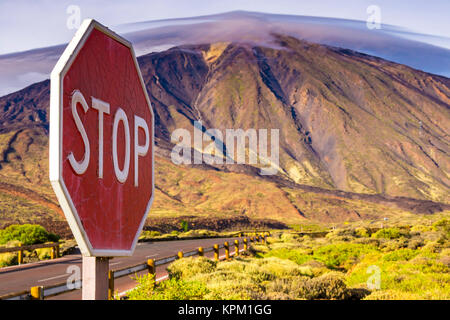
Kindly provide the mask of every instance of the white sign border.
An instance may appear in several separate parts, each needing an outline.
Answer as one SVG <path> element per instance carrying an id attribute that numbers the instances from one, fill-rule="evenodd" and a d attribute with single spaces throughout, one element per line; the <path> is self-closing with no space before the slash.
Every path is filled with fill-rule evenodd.
<path id="1" fill-rule="evenodd" d="M 154 199 L 154 150 L 155 146 L 154 135 L 154 114 L 136 57 L 132 44 L 95 20 L 91 19 L 85 19 L 82 24 L 71 41 L 66 48 L 51 73 L 50 90 L 50 117 L 49 140 L 49 176 L 51 184 L 69 225 L 73 233 L 83 256 L 111 257 L 124 256 L 132 256 L 140 234 L 149 212 Z M 132 55 L 152 118 L 152 194 L 141 222 L 134 239 L 130 250 L 122 250 L 94 249 L 91 244 L 79 217 L 76 209 L 69 194 L 62 177 L 62 144 L 63 124 L 62 120 L 63 102 L 63 80 L 66 73 L 72 64 L 91 32 L 94 28 L 102 32 L 128 47 L 131 51 Z"/>

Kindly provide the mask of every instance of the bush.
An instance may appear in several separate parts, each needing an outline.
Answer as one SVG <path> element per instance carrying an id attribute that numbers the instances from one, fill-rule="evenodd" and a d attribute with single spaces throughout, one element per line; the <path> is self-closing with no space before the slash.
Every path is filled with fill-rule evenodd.
<path id="1" fill-rule="evenodd" d="M 287 233 L 282 233 L 280 237 L 280 241 L 285 242 L 293 242 L 297 241 L 298 237 L 298 236 L 293 234 Z"/>
<path id="2" fill-rule="evenodd" d="M 306 283 L 310 278 L 304 277 L 296 277 L 289 279 L 276 279 L 268 284 L 266 288 L 265 299 L 274 300 L 290 300 L 302 298 L 303 292 L 305 291 Z"/>
<path id="3" fill-rule="evenodd" d="M 299 295 L 304 298 L 309 300 L 316 299 L 346 299 L 351 295 L 344 281 L 344 278 L 342 274 L 334 272 L 330 272 L 316 278 L 311 279 L 305 282 L 303 287 L 299 291 Z"/>
<path id="4" fill-rule="evenodd" d="M 448 243 L 448 241 L 450 238 L 450 219 L 446 218 L 444 218 L 438 221 L 433 224 L 433 228 L 438 231 L 440 231 L 444 233 L 440 240 L 441 243 Z"/>
<path id="5" fill-rule="evenodd" d="M 52 248 L 42 248 L 40 249 L 36 249 L 36 254 L 39 260 L 51 259 L 51 254 Z"/>
<path id="6" fill-rule="evenodd" d="M 306 276 L 313 277 L 312 268 L 307 266 L 300 266 L 296 263 L 290 260 L 282 259 L 275 257 L 267 257 L 269 258 L 255 260 L 255 263 L 259 266 L 261 270 L 270 274 L 272 279 L 279 278 L 287 278 L 301 276 Z"/>
<path id="7" fill-rule="evenodd" d="M 317 249 L 314 253 L 314 258 L 325 263 L 327 267 L 335 269 L 342 268 L 347 269 L 351 266 L 356 263 L 358 258 L 362 255 L 376 250 L 376 248 L 370 245 L 359 244 L 351 243 L 345 243 L 341 244 L 334 244 L 323 246 Z"/>
<path id="8" fill-rule="evenodd" d="M 155 284 L 154 277 L 153 275 L 150 274 L 135 278 L 139 284 L 137 288 L 129 292 L 128 297 L 131 300 L 193 300 L 204 299 L 205 296 L 209 291 L 204 284 L 198 281 L 187 281 L 180 279 L 174 278 Z"/>
<path id="9" fill-rule="evenodd" d="M 372 237 L 377 238 L 392 239 L 396 239 L 401 237 L 402 236 L 406 236 L 408 235 L 407 231 L 402 231 L 398 228 L 385 228 L 379 230 L 373 234 L 372 233 Z"/>
<path id="10" fill-rule="evenodd" d="M 431 226 L 419 225 L 414 225 L 416 226 L 412 226 L 411 231 L 413 233 L 421 233 L 426 232 L 433 231 L 433 228 Z"/>
<path id="11" fill-rule="evenodd" d="M 35 225 L 25 224 L 23 225 L 12 225 L 0 231 L 0 244 L 4 244 L 12 240 L 16 240 L 20 241 L 23 245 L 27 245 L 43 243 L 48 242 L 54 242 L 59 240 L 59 238 L 56 234 L 48 233 L 41 225 Z"/>
<path id="12" fill-rule="evenodd" d="M 380 249 L 381 249 L 386 252 L 391 251 L 399 250 L 408 247 L 409 243 L 408 239 L 402 238 L 398 238 L 400 239 L 386 240 L 383 239 L 381 244 L 380 245 Z"/>
<path id="13" fill-rule="evenodd" d="M 439 253 L 442 249 L 442 245 L 436 241 L 431 241 L 427 243 L 421 249 L 422 252 L 428 252 L 432 254 L 435 253 Z"/>
<path id="14" fill-rule="evenodd" d="M 16 265 L 18 262 L 18 254 L 16 253 L 3 253 L 1 254 L 0 255 L 0 267 L 5 267 L 13 265 Z"/>
<path id="15" fill-rule="evenodd" d="M 161 233 L 159 231 L 155 231 L 151 230 L 153 231 L 143 231 L 141 235 L 142 238 L 152 238 L 161 236 Z"/>
<path id="16" fill-rule="evenodd" d="M 182 279 L 186 279 L 191 277 L 199 273 L 210 273 L 214 271 L 216 267 L 216 262 L 209 259 L 205 257 L 189 257 L 177 260 L 170 264 L 167 269 L 169 273 L 170 278 Z"/>
<path id="17" fill-rule="evenodd" d="M 283 259 L 287 259 L 293 261 L 299 265 L 300 265 L 310 260 L 313 260 L 313 256 L 305 254 L 300 250 L 296 249 L 278 248 L 280 249 L 275 249 L 270 251 L 263 256 L 266 257 L 277 257 Z"/>
<path id="18" fill-rule="evenodd" d="M 424 244 L 425 244 L 423 240 L 419 238 L 420 239 L 415 239 L 411 240 L 408 244 L 408 248 L 411 249 L 417 249 L 424 246 Z"/>
<path id="19" fill-rule="evenodd" d="M 369 234 L 367 229 L 362 227 L 360 228 L 356 228 L 355 231 L 355 235 L 359 237 L 369 237 Z"/>
<path id="20" fill-rule="evenodd" d="M 270 250 L 269 249 L 266 245 L 258 244 L 252 244 L 250 247 L 249 252 L 255 256 L 257 257 L 261 257 L 266 253 Z"/>
<path id="21" fill-rule="evenodd" d="M 384 255 L 383 259 L 386 261 L 408 261 L 415 257 L 419 252 L 415 250 L 409 249 L 399 249 L 401 250 L 394 251 L 385 255 Z"/>
<path id="22" fill-rule="evenodd" d="M 180 225 L 183 230 L 183 232 L 187 232 L 189 228 L 189 226 L 188 222 L 183 220 L 184 221 L 181 221 Z"/>
<path id="23" fill-rule="evenodd" d="M 439 231 L 443 230 L 442 231 L 449 233 L 450 231 L 450 219 L 446 218 L 444 218 L 436 222 L 432 225 L 435 230 Z"/>
<path id="24" fill-rule="evenodd" d="M 364 300 L 417 300 L 421 298 L 420 296 L 413 293 L 396 290 L 384 290 L 380 291 L 374 291 L 369 295 L 364 298 Z"/>

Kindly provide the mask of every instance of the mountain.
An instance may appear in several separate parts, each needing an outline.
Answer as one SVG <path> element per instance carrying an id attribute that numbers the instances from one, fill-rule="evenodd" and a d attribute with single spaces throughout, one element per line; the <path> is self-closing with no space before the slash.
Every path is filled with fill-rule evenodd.
<path id="1" fill-rule="evenodd" d="M 206 46 L 172 48 L 166 52 L 147 55 L 140 59 L 141 68 L 157 115 L 158 135 L 165 140 L 175 128 L 189 128 L 194 120 L 202 119 L 206 128 L 216 128 L 224 131 L 228 128 L 280 129 L 280 173 L 296 183 L 360 193 L 375 193 L 449 202 L 449 172 L 450 82 L 448 78 L 432 75 L 384 60 L 348 50 L 313 44 L 290 37 L 277 35 L 279 48 L 220 43 Z"/>
<path id="2" fill-rule="evenodd" d="M 340 221 L 363 219 L 378 219 L 383 216 L 405 217 L 415 213 L 430 213 L 449 210 L 450 129 L 450 79 L 416 70 L 409 67 L 347 49 L 321 45 L 278 34 L 273 34 L 274 43 L 269 46 L 241 43 L 214 42 L 210 44 L 181 46 L 143 56 L 138 59 L 155 113 L 156 154 L 156 194 L 151 216 L 219 216 L 230 217 L 244 215 L 254 218 L 270 218 L 288 222 L 296 222 L 309 220 Z M 49 214 L 59 221 L 56 202 L 48 182 L 48 135 L 49 81 L 47 80 L 0 98 L 0 197 L 3 210 L 0 222 L 33 220 L 33 215 Z M 170 161 L 171 133 L 179 127 L 192 131 L 195 120 L 202 120 L 203 129 L 279 129 L 280 153 L 279 173 L 275 176 L 259 176 L 259 168 L 249 165 L 175 165 Z M 12 217 L 13 208 L 19 206 L 24 213 L 21 217 Z"/>

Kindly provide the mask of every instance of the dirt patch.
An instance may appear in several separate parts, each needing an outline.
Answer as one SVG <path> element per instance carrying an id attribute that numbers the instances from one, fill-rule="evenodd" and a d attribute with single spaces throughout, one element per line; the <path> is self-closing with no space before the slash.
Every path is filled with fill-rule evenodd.
<path id="1" fill-rule="evenodd" d="M 20 197 L 30 201 L 34 202 L 47 208 L 55 212 L 64 217 L 64 215 L 59 205 L 50 200 L 34 191 L 26 188 L 15 185 L 7 184 L 9 183 L 0 182 L 0 191 L 9 194 L 13 196 Z"/>

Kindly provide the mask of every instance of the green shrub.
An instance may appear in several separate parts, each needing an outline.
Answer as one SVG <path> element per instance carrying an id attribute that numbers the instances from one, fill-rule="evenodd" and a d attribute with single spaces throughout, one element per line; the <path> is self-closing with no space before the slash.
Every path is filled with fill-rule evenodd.
<path id="1" fill-rule="evenodd" d="M 138 275 L 136 279 L 139 284 L 137 288 L 129 292 L 128 297 L 131 300 L 193 300 L 204 299 L 205 296 L 209 291 L 204 284 L 198 281 L 186 281 L 182 279 L 171 278 L 158 284 L 155 285 L 154 276 L 150 274 L 139 277 Z"/>
<path id="2" fill-rule="evenodd" d="M 358 238 L 351 242 L 354 242 L 352 243 L 362 244 L 373 245 L 371 246 L 377 247 L 380 245 L 380 241 L 382 240 L 373 238 L 361 237 L 363 238 Z"/>
<path id="3" fill-rule="evenodd" d="M 411 233 L 415 232 L 420 233 L 432 231 L 434 229 L 430 226 L 420 225 L 416 225 L 411 227 Z"/>
<path id="4" fill-rule="evenodd" d="M 298 237 L 299 236 L 289 233 L 282 233 L 280 237 L 280 241 L 285 242 L 293 242 L 297 241 Z"/>
<path id="5" fill-rule="evenodd" d="M 259 259 L 254 262 L 259 266 L 261 270 L 267 273 L 271 274 L 273 279 L 278 278 L 287 278 L 301 276 L 306 276 L 313 277 L 312 268 L 308 266 L 299 266 L 296 262 L 290 261 L 292 260 L 281 259 L 277 257 L 269 257 L 264 259 Z"/>
<path id="6" fill-rule="evenodd" d="M 359 237 L 369 237 L 369 233 L 367 229 L 362 227 L 360 228 L 356 228 L 355 231 L 355 235 Z"/>
<path id="7" fill-rule="evenodd" d="M 305 291 L 306 283 L 309 279 L 308 277 L 297 277 L 289 279 L 279 278 L 271 282 L 266 286 L 265 295 L 266 295 L 265 299 L 274 300 L 290 300 L 302 298 Z"/>
<path id="8" fill-rule="evenodd" d="M 376 232 L 372 234 L 372 237 L 379 239 L 397 239 L 403 237 L 407 237 L 408 239 L 409 235 L 410 237 L 408 229 L 403 229 L 392 227 L 394 228 L 387 228 L 381 229 Z"/>
<path id="9" fill-rule="evenodd" d="M 413 293 L 400 291 L 401 290 L 383 290 L 381 291 L 374 291 L 369 295 L 364 298 L 364 300 L 417 300 L 421 298 L 419 295 Z"/>
<path id="10" fill-rule="evenodd" d="M 187 232 L 189 228 L 188 222 L 183 220 L 184 221 L 181 221 L 180 225 L 183 230 L 183 232 Z"/>
<path id="11" fill-rule="evenodd" d="M 217 232 L 201 229 L 197 230 L 190 230 L 179 234 L 178 236 L 181 237 L 195 237 L 206 236 L 204 237 L 211 236 L 215 236 L 219 234 Z"/>
<path id="12" fill-rule="evenodd" d="M 49 259 L 51 258 L 51 254 L 52 248 L 39 248 L 41 249 L 36 249 L 36 254 L 40 261 L 41 260 Z"/>
<path id="13" fill-rule="evenodd" d="M 420 239 L 413 239 L 409 241 L 408 246 L 409 249 L 417 249 L 424 246 L 425 244 L 423 240 L 419 238 Z"/>
<path id="14" fill-rule="evenodd" d="M 407 231 L 402 231 L 398 228 L 385 228 L 379 230 L 373 234 L 372 233 L 372 237 L 377 238 L 392 239 L 396 239 L 407 235 Z"/>
<path id="15" fill-rule="evenodd" d="M 14 253 L 4 253 L 0 254 L 0 267 L 5 267 L 13 265 L 16 265 L 18 262 L 18 253 L 16 252 Z"/>
<path id="16" fill-rule="evenodd" d="M 314 258 L 325 263 L 327 267 L 335 269 L 342 268 L 347 269 L 351 266 L 357 262 L 358 258 L 362 255 L 375 251 L 376 247 L 370 245 L 351 243 L 344 243 L 340 244 L 333 244 L 320 247 L 314 252 Z"/>
<path id="17" fill-rule="evenodd" d="M 299 291 L 299 296 L 309 300 L 316 299 L 346 299 L 351 295 L 344 281 L 344 278 L 342 274 L 334 272 L 330 272 L 316 278 L 311 279 L 303 283 L 303 287 Z"/>
<path id="18" fill-rule="evenodd" d="M 293 261 L 299 265 L 300 265 L 310 260 L 313 260 L 313 257 L 310 255 L 304 254 L 302 250 L 297 249 L 279 248 L 280 249 L 275 249 L 270 251 L 263 256 L 266 257 L 277 257 L 283 259 L 287 259 Z"/>
<path id="19" fill-rule="evenodd" d="M 442 245 L 436 241 L 430 241 L 424 245 L 421 249 L 422 253 L 429 252 L 427 253 L 434 254 L 439 253 L 442 249 Z"/>
<path id="20" fill-rule="evenodd" d="M 12 225 L 0 231 L 0 244 L 4 244 L 12 240 L 18 240 L 24 245 L 38 244 L 41 243 L 58 241 L 60 239 L 57 235 L 47 232 L 42 226 L 38 225 L 25 224 L 23 225 Z"/>
<path id="21" fill-rule="evenodd" d="M 270 250 L 269 249 L 266 245 L 260 244 L 252 244 L 250 247 L 250 248 L 249 252 L 253 255 L 257 257 L 261 257 L 266 253 Z"/>
<path id="22" fill-rule="evenodd" d="M 444 218 L 438 221 L 437 221 L 432 225 L 435 230 L 439 231 L 443 231 L 447 233 L 450 233 L 450 219 L 448 218 Z"/>
<path id="23" fill-rule="evenodd" d="M 420 251 L 409 249 L 401 249 L 389 253 L 385 255 L 384 255 L 383 259 L 386 261 L 408 261 L 415 257 L 419 252 Z"/>
<path id="24" fill-rule="evenodd" d="M 400 249 L 407 248 L 409 244 L 409 243 L 408 239 L 404 238 L 400 238 L 396 239 L 388 240 L 382 239 L 379 248 L 386 252 L 398 250 Z"/>
<path id="25" fill-rule="evenodd" d="M 216 267 L 216 262 L 205 257 L 189 257 L 177 260 L 170 264 L 167 269 L 169 273 L 169 278 L 183 279 L 187 279 L 199 273 L 210 273 L 214 271 Z"/>
<path id="26" fill-rule="evenodd" d="M 161 236 L 161 233 L 159 231 L 155 231 L 151 230 L 153 231 L 143 231 L 142 235 L 141 236 L 141 237 L 148 238 L 152 238 Z"/>

